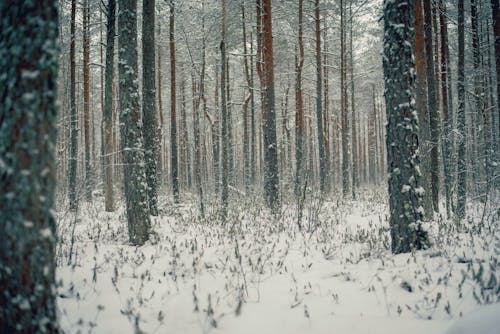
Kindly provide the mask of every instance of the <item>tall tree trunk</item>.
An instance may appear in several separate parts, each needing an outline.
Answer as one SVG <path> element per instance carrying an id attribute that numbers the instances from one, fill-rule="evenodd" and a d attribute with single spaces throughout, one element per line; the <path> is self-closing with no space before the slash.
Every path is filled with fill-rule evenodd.
<path id="1" fill-rule="evenodd" d="M 319 162 L 320 190 L 323 194 L 328 189 L 327 180 L 327 170 L 324 143 L 323 115 L 322 90 L 322 66 L 321 43 L 321 33 L 320 0 L 315 0 L 315 9 L 314 14 L 315 26 L 316 48 L 315 52 L 316 60 L 316 107 L 317 129 L 318 142 Z"/>
<path id="2" fill-rule="evenodd" d="M 479 35 L 478 12 L 478 8 L 476 0 L 471 0 L 471 17 L 472 39 L 473 68 L 474 70 L 473 78 L 474 92 L 474 107 L 471 115 L 472 121 L 468 124 L 470 124 L 472 139 L 471 155 L 472 159 L 472 166 L 471 171 L 473 182 L 473 187 L 477 196 L 482 188 L 479 184 L 483 171 L 482 156 L 479 152 L 480 144 L 480 139 L 479 118 L 480 112 L 482 108 L 482 91 L 480 55 Z"/>
<path id="3" fill-rule="evenodd" d="M 457 139 L 458 152 L 457 163 L 457 215 L 459 219 L 464 219 L 466 212 L 467 182 L 466 150 L 467 136 L 465 120 L 465 78 L 464 74 L 465 68 L 465 42 L 464 29 L 465 25 L 464 14 L 464 0 L 458 0 L 458 70 L 457 87 L 458 99 L 457 122 L 457 130 L 458 134 Z"/>
<path id="4" fill-rule="evenodd" d="M 453 141 L 452 136 L 454 135 L 451 129 L 453 117 L 451 101 L 448 101 L 449 94 L 451 87 L 449 78 L 451 75 L 451 70 L 448 61 L 449 52 L 448 47 L 448 33 L 447 26 L 446 7 L 443 0 L 439 0 L 440 41 L 441 69 L 441 80 L 442 112 L 443 117 L 442 122 L 442 128 L 443 128 L 441 140 L 442 146 L 444 177 L 444 182 L 446 201 L 446 208 L 448 217 L 450 216 L 452 209 L 452 174 L 451 165 L 452 167 Z"/>
<path id="5" fill-rule="evenodd" d="M 92 183 L 91 154 L 90 135 L 91 137 L 90 120 L 90 75 L 89 71 L 90 63 L 90 48 L 89 25 L 89 0 L 84 0 L 83 5 L 83 76 L 84 100 L 83 104 L 84 112 L 84 137 L 85 159 L 85 196 L 87 200 L 91 200 L 92 194 Z"/>
<path id="6" fill-rule="evenodd" d="M 113 164 L 113 90 L 114 68 L 114 53 L 115 31 L 116 0 L 108 0 L 107 17 L 106 55 L 105 80 L 104 132 L 104 157 L 105 209 L 108 213 L 114 211 Z"/>
<path id="7" fill-rule="evenodd" d="M 439 151 L 438 149 L 439 145 L 440 125 L 438 109 L 438 105 L 436 91 L 436 85 L 434 69 L 434 55 L 432 41 L 433 36 L 432 31 L 432 17 L 431 0 L 423 0 L 425 21 L 424 28 L 424 39 L 426 60 L 427 90 L 427 96 L 430 130 L 431 152 L 431 184 L 433 208 L 435 212 L 439 212 Z"/>
<path id="8" fill-rule="evenodd" d="M 206 111 L 205 95 L 205 82 L 206 60 L 206 48 L 205 25 L 205 20 L 203 16 L 202 21 L 202 32 L 203 36 L 202 43 L 202 60 L 200 77 L 199 82 L 199 91 L 197 99 L 197 105 L 193 112 L 193 122 L 194 144 L 194 173 L 195 183 L 197 188 L 200 206 L 200 214 L 203 218 L 205 214 L 203 194 L 202 174 L 201 161 L 201 156 L 202 152 L 201 148 L 200 131 L 200 108 L 204 107 L 202 111 Z M 202 7 L 204 8 L 205 3 L 203 0 Z"/>
<path id="9" fill-rule="evenodd" d="M 348 195 L 350 186 L 349 179 L 349 152 L 348 131 L 349 133 L 348 124 L 348 113 L 347 82 L 346 55 L 346 39 L 345 8 L 344 0 L 340 0 L 340 4 L 341 18 L 340 23 L 341 51 L 341 109 L 342 153 L 342 188 L 344 197 Z"/>
<path id="10" fill-rule="evenodd" d="M 219 104 L 219 77 L 217 71 L 215 77 L 214 106 L 215 104 L 214 110 L 215 108 L 214 118 L 211 125 L 212 134 L 213 158 L 214 187 L 216 195 L 219 193 L 220 179 L 220 138 L 221 140 L 219 117 L 220 119 Z"/>
<path id="11" fill-rule="evenodd" d="M 491 4 L 493 25 L 494 42 L 495 58 L 496 69 L 497 93 L 496 108 L 497 116 L 498 124 L 497 122 L 498 129 L 493 131 L 499 131 L 496 133 L 500 133 L 500 3 L 496 0 L 491 0 Z M 495 150 L 497 154 L 496 158 L 498 162 L 500 159 L 500 143 L 496 141 L 495 146 Z"/>
<path id="12" fill-rule="evenodd" d="M 247 38 L 245 16 L 245 5 L 243 4 L 241 5 L 242 17 L 242 26 L 243 42 L 244 64 L 244 73 L 248 88 L 248 94 L 245 98 L 244 105 L 244 115 L 243 113 L 244 121 L 244 147 L 243 151 L 244 155 L 244 178 L 245 190 L 247 193 L 250 189 L 251 179 L 250 171 L 251 167 L 250 150 L 249 118 L 249 102 L 251 105 L 251 112 L 253 112 L 253 86 L 252 79 L 250 75 L 249 65 L 248 58 Z"/>
<path id="13" fill-rule="evenodd" d="M 250 152 L 251 160 L 251 179 L 252 187 L 255 187 L 257 175 L 256 150 L 256 130 L 255 107 L 255 84 L 254 77 L 253 44 L 253 39 L 252 32 L 250 32 L 250 42 L 251 40 L 250 49 L 250 85 L 250 102 L 251 118 L 250 122 L 251 130 L 251 154 Z"/>
<path id="14" fill-rule="evenodd" d="M 69 202 L 71 211 L 76 211 L 78 203 L 76 184 L 78 152 L 78 120 L 76 106 L 76 71 L 75 58 L 76 8 L 76 0 L 71 0 L 71 7 L 70 40 L 70 129 L 71 127 L 70 136 L 70 146 L 69 169 Z"/>
<path id="15" fill-rule="evenodd" d="M 0 155 L 2 162 L 0 173 L 0 287 L 0 333 L 58 333 L 56 302 L 55 263 L 56 223 L 53 211 L 56 180 L 55 160 L 57 108 L 56 87 L 59 54 L 58 39 L 58 23 L 57 0 L 42 0 L 34 2 L 0 2 L 0 74 L 0 95 L 2 99 L 0 106 Z"/>
<path id="16" fill-rule="evenodd" d="M 170 0 L 169 5 L 170 9 L 169 24 L 169 36 L 170 58 L 170 67 L 171 85 L 170 89 L 171 101 L 171 110 L 170 114 L 171 126 L 171 138 L 170 142 L 171 146 L 171 172 L 173 193 L 175 202 L 179 202 L 179 188 L 178 165 L 177 138 L 176 96 L 176 54 L 175 43 L 174 20 L 174 0 Z"/>
<path id="17" fill-rule="evenodd" d="M 429 153 L 430 133 L 428 107 L 426 87 L 426 65 L 424 39 L 424 16 L 422 2 L 424 0 L 414 0 L 415 27 L 414 50 L 416 78 L 416 109 L 418 113 L 419 121 L 419 136 L 420 150 L 422 161 L 421 166 L 423 178 L 422 179 L 422 185 L 425 190 L 423 196 L 424 218 L 429 221 L 432 217 L 433 207 L 431 192 L 431 163 Z"/>
<path id="18" fill-rule="evenodd" d="M 161 42 L 157 42 L 157 62 L 158 67 L 157 76 L 157 94 L 158 118 L 157 137 L 159 142 L 158 151 L 158 161 L 157 165 L 158 175 L 158 186 L 160 187 L 163 182 L 163 174 L 166 170 L 166 166 L 164 166 L 163 160 L 163 156 L 166 155 L 164 144 L 163 136 L 164 122 L 163 109 L 162 86 L 163 79 L 162 70 L 162 53 Z M 162 41 L 161 30 L 161 25 L 162 24 L 158 23 L 158 34 L 157 41 L 159 40 Z"/>
<path id="19" fill-rule="evenodd" d="M 401 3 L 390 0 L 384 0 L 384 48 L 383 63 L 385 82 L 385 93 L 387 121 L 387 134 L 386 141 L 389 170 L 389 186 L 390 222 L 392 245 L 392 253 L 398 253 L 409 252 L 413 249 L 422 249 L 428 245 L 428 238 L 421 226 L 422 217 L 421 196 L 418 150 L 418 117 L 415 111 L 414 93 L 415 87 L 415 76 L 412 44 L 407 42 L 414 39 L 414 4 L 412 0 Z"/>
<path id="20" fill-rule="evenodd" d="M 228 121 L 227 100 L 226 93 L 227 95 L 227 77 L 226 79 L 227 72 L 226 67 L 227 63 L 226 58 L 226 4 L 226 0 L 222 0 L 222 34 L 220 47 L 221 53 L 221 101 L 222 123 L 222 176 L 222 186 L 221 197 L 223 209 L 222 214 L 222 218 L 226 221 L 228 212 L 228 197 L 229 159 Z"/>
<path id="21" fill-rule="evenodd" d="M 303 139 L 305 134 L 304 121 L 304 112 L 302 88 L 302 71 L 304 60 L 303 33 L 303 0 L 299 0 L 298 23 L 298 51 L 296 48 L 295 63 L 296 80 L 295 87 L 295 101 L 296 113 L 295 118 L 296 146 L 295 150 L 296 164 L 295 193 L 297 200 L 299 200 L 301 196 L 301 192 L 303 175 L 303 168 L 302 164 L 304 147 Z"/>
<path id="22" fill-rule="evenodd" d="M 325 164 L 327 167 L 327 173 L 326 177 L 327 183 L 327 187 L 326 191 L 330 191 L 332 180 L 332 174 L 330 166 L 331 161 L 330 152 L 330 135 L 329 94 L 329 69 L 328 58 L 327 35 L 327 21 L 325 18 L 324 22 L 323 33 L 323 83 L 324 102 L 323 117 L 323 129 L 324 133 L 323 137 L 325 152 Z"/>
<path id="23" fill-rule="evenodd" d="M 137 0 L 119 0 L 119 7 L 118 23 L 119 31 L 119 68 L 120 124 L 121 142 L 124 177 L 124 185 L 129 234 L 129 241 L 135 245 L 142 245 L 149 239 L 150 221 L 147 192 L 147 184 L 144 163 L 144 155 L 140 119 L 141 113 L 139 101 L 137 39 Z"/>
<path id="24" fill-rule="evenodd" d="M 352 195 L 353 199 L 356 199 L 356 192 L 359 185 L 359 180 L 358 169 L 359 163 L 358 159 L 357 126 L 357 118 L 355 106 L 355 94 L 354 71 L 353 38 L 353 28 L 354 20 L 352 8 L 352 1 L 349 5 L 350 22 L 349 26 L 350 34 L 350 53 L 350 73 L 351 95 L 352 126 L 352 191 Z"/>
<path id="25" fill-rule="evenodd" d="M 264 186 L 266 203 L 272 210 L 277 210 L 279 206 L 279 184 L 277 144 L 276 125 L 275 100 L 274 75 L 273 44 L 272 35 L 272 17 L 271 0 L 257 0 L 260 4 L 262 12 L 262 27 L 263 49 L 264 103 L 264 146 L 265 150 L 264 161 Z"/>
<path id="26" fill-rule="evenodd" d="M 142 83 L 143 130 L 146 174 L 148 189 L 148 195 L 150 214 L 154 216 L 158 216 L 158 179 L 157 164 L 158 152 L 160 143 L 157 135 L 156 104 L 155 65 L 155 0 L 143 0 L 142 39 L 143 74 Z"/>

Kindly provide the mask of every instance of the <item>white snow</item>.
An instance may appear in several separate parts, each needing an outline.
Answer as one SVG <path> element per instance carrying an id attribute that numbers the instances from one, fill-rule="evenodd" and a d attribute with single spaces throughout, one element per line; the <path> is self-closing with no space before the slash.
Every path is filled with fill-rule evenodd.
<path id="1" fill-rule="evenodd" d="M 453 230 L 454 223 L 446 227 L 437 222 L 429 223 L 428 229 L 434 246 L 430 249 L 409 254 L 391 255 L 386 194 L 379 190 L 364 194 L 359 203 L 335 199 L 322 203 L 314 197 L 307 200 L 303 214 L 302 231 L 298 231 L 295 205 L 285 206 L 279 218 L 274 218 L 264 209 L 254 204 L 244 203 L 232 208 L 227 225 L 217 222 L 217 213 L 212 204 L 206 202 L 207 220 L 199 220 L 196 203 L 179 205 L 163 198 L 159 206 L 163 212 L 159 217 L 152 217 L 154 233 L 150 242 L 141 247 L 129 246 L 123 207 L 114 213 L 105 213 L 102 207 L 83 206 L 76 221 L 72 259 L 69 263 L 74 215 L 59 212 L 59 236 L 57 278 L 62 280 L 58 302 L 61 327 L 67 332 L 120 333 L 246 333 L 368 333 L 443 334 L 459 317 L 479 308 L 473 293 L 479 293 L 480 286 L 473 278 L 468 263 L 484 263 L 485 277 L 491 273 L 487 265 L 492 258 L 499 257 L 491 243 L 500 235 L 498 224 L 485 224 L 484 235 L 474 237 L 473 249 L 469 233 Z"/>
<path id="2" fill-rule="evenodd" d="M 467 334 L 471 333 L 492 334 L 498 334 L 500 331 L 500 303 L 494 304 L 479 308 L 455 322 L 446 332 L 446 334 Z"/>

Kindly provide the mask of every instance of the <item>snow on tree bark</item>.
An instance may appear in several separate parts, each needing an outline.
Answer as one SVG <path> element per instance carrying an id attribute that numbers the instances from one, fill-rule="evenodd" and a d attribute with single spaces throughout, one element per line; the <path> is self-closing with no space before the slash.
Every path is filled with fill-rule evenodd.
<path id="1" fill-rule="evenodd" d="M 59 333 L 56 317 L 55 257 L 56 225 L 52 210 L 55 190 L 56 96 L 56 78 L 59 58 L 57 1 L 49 0 L 36 1 L 0 2 L 0 209 L 0 328 L 0 333 Z"/>
<path id="2" fill-rule="evenodd" d="M 418 149 L 418 117 L 415 107 L 414 93 L 415 89 L 415 71 L 413 55 L 414 25 L 414 1 L 399 2 L 387 0 L 384 3 L 384 37 L 383 64 L 385 84 L 385 93 L 387 120 L 387 135 L 386 139 L 389 176 L 388 180 L 389 188 L 390 223 L 393 253 L 409 252 L 413 249 L 421 249 L 428 246 L 428 240 L 426 232 L 422 228 L 421 223 L 423 215 L 422 200 L 423 189 L 420 185 L 420 177 Z"/>
<path id="3" fill-rule="evenodd" d="M 143 0 L 142 40 L 143 72 L 143 127 L 144 147 L 146 167 L 146 174 L 148 189 L 148 196 L 150 212 L 154 216 L 158 215 L 158 195 L 157 162 L 158 152 L 160 144 L 156 129 L 156 97 L 155 74 L 155 13 L 155 0 Z"/>
<path id="4" fill-rule="evenodd" d="M 147 192 L 142 134 L 141 112 L 139 102 L 138 71 L 137 38 L 137 0 L 119 0 L 119 7 L 118 23 L 119 31 L 119 85 L 120 117 L 120 134 L 124 175 L 124 185 L 129 237 L 130 243 L 137 245 L 143 245 L 149 238 L 150 222 Z"/>

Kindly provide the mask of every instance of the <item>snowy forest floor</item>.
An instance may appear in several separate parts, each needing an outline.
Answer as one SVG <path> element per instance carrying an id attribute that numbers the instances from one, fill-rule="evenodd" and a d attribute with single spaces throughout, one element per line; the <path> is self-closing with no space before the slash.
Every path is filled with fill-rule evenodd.
<path id="1" fill-rule="evenodd" d="M 303 208 L 302 230 L 297 227 L 297 205 L 284 205 L 280 216 L 271 216 L 261 203 L 242 199 L 232 206 L 228 222 L 223 225 L 217 217 L 216 206 L 206 202 L 206 218 L 200 218 L 195 200 L 175 206 L 169 198 L 162 198 L 161 215 L 153 220 L 153 238 L 140 248 L 128 245 L 127 227 L 123 207 L 113 213 L 104 213 L 102 198 L 95 198 L 94 204 L 83 204 L 76 216 L 67 212 L 58 212 L 57 277 L 60 281 L 58 302 L 60 324 L 67 333 L 371 333 L 444 333 L 459 317 L 500 299 L 500 227 L 497 208 L 488 209 L 479 204 L 469 206 L 470 218 L 461 227 L 440 218 L 426 224 L 433 245 L 429 250 L 395 256 L 391 255 L 386 202 L 384 191 L 364 191 L 359 201 L 321 200 L 314 196 L 309 196 Z"/>

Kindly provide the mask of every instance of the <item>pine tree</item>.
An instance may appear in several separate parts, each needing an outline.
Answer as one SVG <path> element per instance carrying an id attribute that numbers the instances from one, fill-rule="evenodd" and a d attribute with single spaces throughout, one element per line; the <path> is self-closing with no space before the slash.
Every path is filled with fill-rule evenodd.
<path id="1" fill-rule="evenodd" d="M 418 116 L 415 109 L 414 93 L 415 89 L 415 77 L 412 42 L 414 38 L 414 2 L 410 0 L 403 3 L 387 0 L 384 3 L 384 40 L 383 63 L 385 83 L 385 93 L 387 120 L 387 136 L 386 140 L 389 169 L 389 191 L 390 223 L 393 253 L 401 253 L 424 248 L 428 245 L 428 238 L 421 225 L 423 214 L 418 151 Z"/>
<path id="2" fill-rule="evenodd" d="M 78 140 L 78 122 L 76 106 L 76 89 L 75 85 L 76 81 L 75 47 L 76 19 L 76 0 L 71 0 L 71 7 L 70 40 L 70 145 L 69 168 L 69 202 L 71 211 L 76 211 L 77 207 L 77 190 L 76 186 L 77 168 Z"/>
<path id="3" fill-rule="evenodd" d="M 143 127 L 144 147 L 146 167 L 146 174 L 148 189 L 148 196 L 150 212 L 154 216 L 158 215 L 158 199 L 157 161 L 159 146 L 160 144 L 157 136 L 156 125 L 156 97 L 155 72 L 155 0 L 143 0 L 142 41 L 143 73 L 143 84 L 142 88 L 143 94 Z"/>
<path id="4" fill-rule="evenodd" d="M 56 225 L 53 209 L 56 179 L 55 162 L 56 128 L 56 81 L 59 54 L 58 41 L 58 1 L 50 0 L 32 1 L 0 1 L 0 206 L 0 333 L 59 333 L 56 314 L 55 257 Z"/>
<path id="5" fill-rule="evenodd" d="M 116 11 L 116 0 L 108 0 L 107 11 L 107 24 L 106 49 L 105 90 L 104 113 L 104 176 L 105 206 L 105 210 L 109 212 L 114 211 L 114 193 L 113 182 L 114 178 L 113 173 L 113 88 L 114 66 L 114 54 Z"/>
<path id="6" fill-rule="evenodd" d="M 316 62 L 316 105 L 317 127 L 319 162 L 319 172 L 320 180 L 319 178 L 321 192 L 325 192 L 328 188 L 327 181 L 327 171 L 325 150 L 324 143 L 323 115 L 322 92 L 322 66 L 321 43 L 321 32 L 320 25 L 321 21 L 320 12 L 320 0 L 315 0 L 315 9 L 314 11 L 316 48 L 315 52 Z"/>
<path id="7" fill-rule="evenodd" d="M 263 117 L 264 147 L 264 185 L 265 197 L 267 205 L 274 210 L 277 210 L 279 203 L 279 194 L 278 153 L 276 127 L 275 95 L 274 74 L 274 61 L 272 29 L 272 9 L 271 0 L 259 0 L 262 13 L 263 62 L 264 92 L 264 113 Z"/>
<path id="8" fill-rule="evenodd" d="M 179 188 L 178 165 L 177 135 L 176 97 L 176 60 L 175 37 L 175 16 L 174 0 L 170 0 L 169 5 L 170 9 L 169 24 L 169 36 L 170 58 L 170 74 L 171 80 L 170 85 L 171 109 L 170 113 L 171 127 L 171 136 L 170 140 L 171 148 L 171 172 L 173 193 L 175 201 L 179 202 Z"/>
<path id="9" fill-rule="evenodd" d="M 137 38 L 137 0 L 119 0 L 119 7 L 118 23 L 119 31 L 119 68 L 120 132 L 124 177 L 124 185 L 129 237 L 130 242 L 135 245 L 142 245 L 149 239 L 150 222 L 147 192 L 147 187 L 144 163 L 144 156 L 142 138 L 142 128 L 140 120 L 141 112 L 139 102 L 138 71 Z"/>
<path id="10" fill-rule="evenodd" d="M 430 155 L 431 163 L 430 167 L 431 175 L 431 189 L 433 208 L 435 212 L 439 212 L 439 164 L 438 153 L 440 130 L 440 125 L 438 109 L 438 100 L 436 92 L 436 84 L 434 67 L 434 58 L 432 38 L 432 19 L 431 0 L 423 0 L 424 10 L 424 38 L 426 61 L 427 96 L 428 115 L 430 128 L 431 156 Z"/>
<path id="11" fill-rule="evenodd" d="M 304 112 L 302 86 L 302 71 L 304 60 L 303 33 L 303 0 L 299 0 L 298 21 L 298 51 L 296 47 L 295 64 L 295 71 L 296 75 L 295 86 L 295 107 L 296 111 L 295 120 L 295 135 L 296 141 L 295 145 L 296 167 L 295 190 L 295 195 L 298 201 L 301 195 L 301 186 L 303 175 L 303 150 L 304 146 L 303 142 L 304 134 Z"/>
<path id="12" fill-rule="evenodd" d="M 457 145 L 458 149 L 457 166 L 457 200 L 456 213 L 459 219 L 463 219 L 466 213 L 467 181 L 466 150 L 467 136 L 465 120 L 465 37 L 464 30 L 465 26 L 464 13 L 464 0 L 458 0 L 458 67 L 457 90 L 458 98 L 457 121 Z"/>

